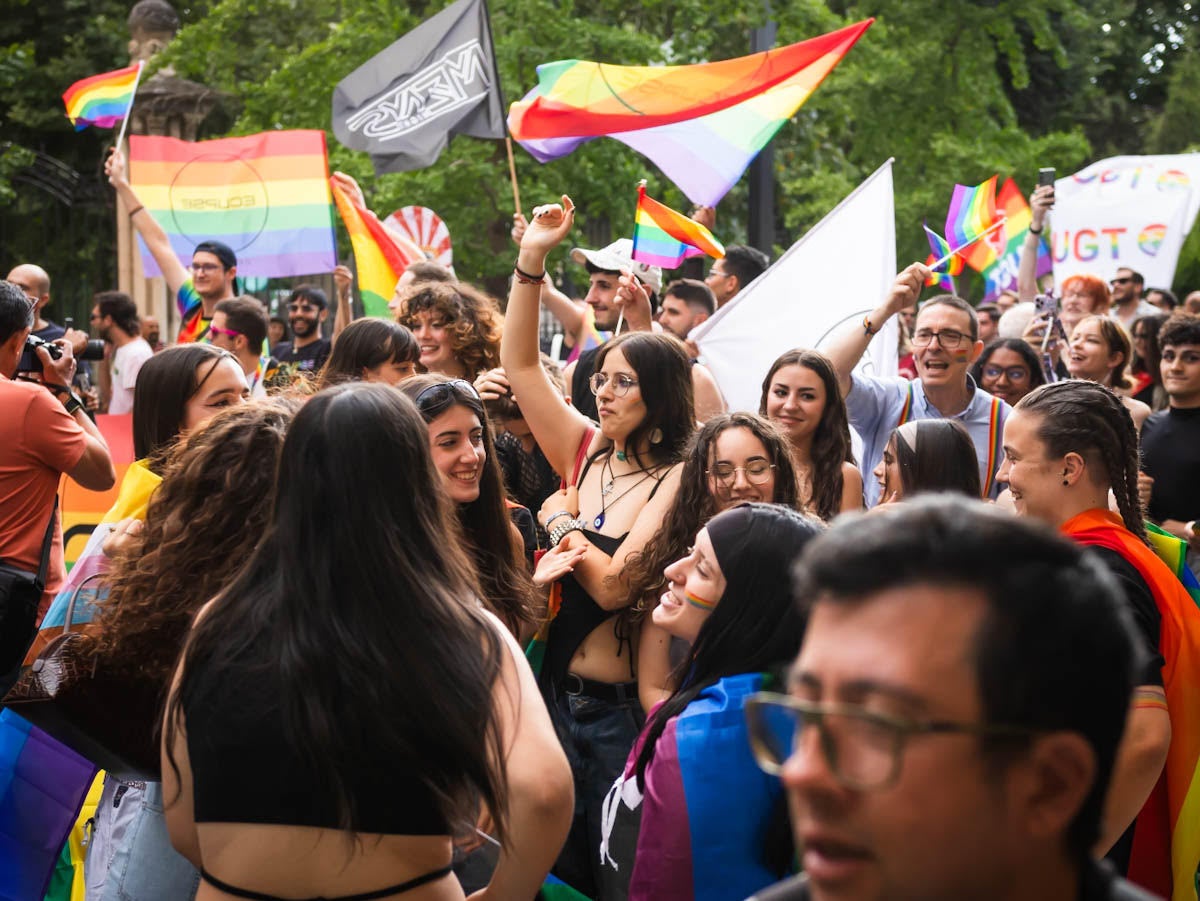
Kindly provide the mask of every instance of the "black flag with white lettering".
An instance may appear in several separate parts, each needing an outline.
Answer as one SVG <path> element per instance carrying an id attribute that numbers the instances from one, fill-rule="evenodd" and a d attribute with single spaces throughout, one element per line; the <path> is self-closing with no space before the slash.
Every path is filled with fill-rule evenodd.
<path id="1" fill-rule="evenodd" d="M 377 174 L 425 168 L 435 162 L 454 134 L 483 138 L 503 138 L 506 134 L 505 118 L 485 0 L 458 0 L 386 48 L 339 83 L 333 93 L 333 131 L 343 146 L 370 153 Z"/>

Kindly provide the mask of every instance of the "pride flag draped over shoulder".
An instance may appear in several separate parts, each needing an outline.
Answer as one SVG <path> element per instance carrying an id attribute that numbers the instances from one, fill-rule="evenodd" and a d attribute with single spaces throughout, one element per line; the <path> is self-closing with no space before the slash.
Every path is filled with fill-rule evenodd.
<path id="1" fill-rule="evenodd" d="M 960 254 L 954 254 L 950 259 L 934 270 L 934 274 L 926 280 L 926 286 L 931 287 L 937 285 L 950 293 L 957 293 L 953 277 L 963 272 L 964 263 Z M 930 266 L 949 255 L 952 248 L 946 240 L 923 224 L 924 230 L 932 252 L 927 258 L 926 265 Z"/>
<path id="2" fill-rule="evenodd" d="M 1130 880 L 1171 901 L 1197 901 L 1196 875 L 1200 860 L 1200 606 L 1200 593 L 1195 578 L 1180 560 L 1179 539 L 1153 528 L 1148 536 L 1154 549 L 1137 540 L 1109 510 L 1090 510 L 1067 521 L 1061 530 L 1080 544 L 1106 547 L 1120 554 L 1137 569 L 1154 596 L 1160 615 L 1160 652 L 1166 661 L 1162 673 L 1171 728 L 1171 739 L 1164 771 L 1136 819 L 1128 875 Z M 1186 573 L 1191 582 L 1181 581 L 1180 572 Z"/>
<path id="3" fill-rule="evenodd" d="M 271 132 L 195 143 L 164 137 L 130 136 L 130 181 L 149 212 L 167 233 L 177 257 L 189 261 L 198 242 L 217 239 L 232 247 L 238 258 L 238 276 L 293 276 L 332 271 L 337 264 L 324 131 L 313 130 Z M 143 245 L 142 262 L 147 276 L 161 274 L 155 262 Z"/>
<path id="4" fill-rule="evenodd" d="M 349 235 L 354 253 L 364 310 L 367 316 L 389 318 L 388 304 L 393 295 L 397 281 L 410 264 L 425 257 L 416 245 L 402 246 L 400 237 L 389 232 L 372 212 L 364 207 L 356 198 L 352 199 L 339 185 L 336 179 L 329 179 L 336 206 Z"/>
<path id="5" fill-rule="evenodd" d="M 638 186 L 638 199 L 633 236 L 632 258 L 636 261 L 666 269 L 676 269 L 685 258 L 707 254 L 718 259 L 724 257 L 724 248 L 703 225 L 646 196 L 644 184 Z"/>
<path id="6" fill-rule="evenodd" d="M 510 107 L 509 122 L 514 138 L 542 163 L 568 154 L 587 141 L 604 135 L 618 139 L 653 161 L 694 203 L 714 206 L 736 182 L 752 160 L 809 97 L 874 21 L 869 20 L 793 45 L 727 61 L 686 66 L 625 67 L 571 59 L 538 66 L 539 85 Z"/>
<path id="7" fill-rule="evenodd" d="M 132 106 L 143 63 L 139 62 L 125 68 L 88 77 L 74 83 L 62 95 L 67 115 L 78 132 L 89 125 L 111 128 L 127 116 Z"/>

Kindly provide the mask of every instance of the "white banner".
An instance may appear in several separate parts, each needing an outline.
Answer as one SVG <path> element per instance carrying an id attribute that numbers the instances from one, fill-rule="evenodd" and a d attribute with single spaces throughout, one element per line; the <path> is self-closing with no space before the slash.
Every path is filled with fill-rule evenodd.
<path id="1" fill-rule="evenodd" d="M 833 333 L 851 327 L 861 328 L 861 319 L 883 300 L 896 276 L 896 256 L 892 160 L 888 160 L 755 280 L 688 336 L 698 343 L 704 361 L 717 380 L 730 410 L 758 410 L 762 382 L 773 361 L 783 353 L 797 347 L 820 349 Z M 893 316 L 871 342 L 858 370 L 875 375 L 897 374 L 897 324 Z"/>
<path id="2" fill-rule="evenodd" d="M 1056 181 L 1056 203 L 1051 219 L 1051 244 L 1056 285 L 1074 274 L 1093 274 L 1108 282 L 1120 267 L 1142 273 L 1147 287 L 1169 287 L 1172 283 L 1182 244 L 1194 224 L 1200 205 L 1200 153 L 1170 155 L 1113 157 L 1091 164 L 1077 174 Z"/>

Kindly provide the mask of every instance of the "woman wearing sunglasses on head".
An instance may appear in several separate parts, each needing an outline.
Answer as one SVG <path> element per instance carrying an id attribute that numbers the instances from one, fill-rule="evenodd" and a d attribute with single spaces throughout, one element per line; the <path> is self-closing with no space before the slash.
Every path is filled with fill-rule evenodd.
<path id="1" fill-rule="evenodd" d="M 470 382 L 433 375 L 420 375 L 402 382 L 399 389 L 413 400 L 428 426 L 430 452 L 447 495 L 452 499 L 465 540 L 465 548 L 477 571 L 485 605 L 507 625 L 514 636 L 522 640 L 532 637 L 536 601 L 524 555 L 524 545 L 534 528 L 529 510 L 506 502 L 504 487 L 492 435 L 481 399 Z M 513 509 L 523 514 L 519 523 L 514 522 Z"/>
<path id="2" fill-rule="evenodd" d="M 691 651 L 677 669 L 680 687 L 650 714 L 621 776 L 611 788 L 600 856 L 605 862 L 600 899 L 741 899 L 790 872 L 793 848 L 780 784 L 757 769 L 751 754 L 742 707 L 747 696 L 760 690 L 776 668 L 786 665 L 799 650 L 805 621 L 791 593 L 791 568 L 807 542 L 824 528 L 820 521 L 775 504 L 749 503 L 718 514 L 695 536 L 695 546 L 665 569 L 667 588 L 652 615 L 655 623 L 671 635 L 691 644 Z"/>
<path id="3" fill-rule="evenodd" d="M 600 428 L 564 402 L 541 367 L 538 351 L 539 296 L 548 253 L 570 233 L 575 206 L 565 196 L 562 203 L 537 208 L 522 238 L 509 301 L 501 358 L 509 383 L 542 452 L 569 487 L 549 497 L 538 516 L 550 534 L 551 549 L 540 563 L 538 577 L 557 573 L 561 599 L 548 628 L 540 683 L 576 778 L 576 821 L 554 873 L 587 896 L 594 893 L 598 867 L 596 859 L 603 799 L 622 766 L 642 723 L 633 659 L 634 637 L 622 630 L 618 612 L 630 602 L 624 563 L 659 531 L 679 485 L 679 462 L 694 427 L 691 366 L 681 341 L 664 335 L 638 332 L 611 339 L 600 348 L 590 386 L 597 400 Z"/>

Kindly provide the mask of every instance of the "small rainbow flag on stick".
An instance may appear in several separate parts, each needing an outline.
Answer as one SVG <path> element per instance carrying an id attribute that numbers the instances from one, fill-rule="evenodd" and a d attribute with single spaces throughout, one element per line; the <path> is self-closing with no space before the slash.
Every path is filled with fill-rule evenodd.
<path id="1" fill-rule="evenodd" d="M 127 118 L 132 107 L 143 64 L 139 62 L 125 68 L 88 77 L 72 84 L 62 95 L 68 117 L 78 131 L 92 125 L 111 129 L 120 121 Z"/>
<path id="2" fill-rule="evenodd" d="M 925 284 L 930 287 L 938 285 L 950 293 L 956 293 L 956 287 L 952 277 L 960 274 L 963 270 L 964 264 L 962 257 L 957 254 L 951 254 L 951 247 L 947 241 L 929 228 L 926 224 L 922 224 L 932 251 L 925 263 L 934 270 L 932 276 L 927 279 Z M 948 256 L 951 258 L 938 265 L 939 261 Z"/>
<path id="3" fill-rule="evenodd" d="M 707 254 L 718 259 L 724 257 L 724 248 L 704 226 L 645 195 L 645 181 L 638 185 L 638 201 L 634 227 L 632 257 L 636 261 L 666 269 L 676 269 L 685 258 Z"/>
<path id="4" fill-rule="evenodd" d="M 999 177 L 995 175 L 982 184 L 972 187 L 955 184 L 945 226 L 946 239 L 955 248 L 962 248 L 977 241 L 999 218 L 996 206 L 996 183 Z"/>
<path id="5" fill-rule="evenodd" d="M 390 318 L 388 306 L 400 276 L 411 263 L 424 258 L 423 253 L 414 245 L 410 248 L 401 247 L 394 235 L 388 232 L 373 213 L 343 191 L 336 178 L 331 178 L 330 183 L 335 204 L 349 235 L 355 258 L 364 311 L 367 316 Z"/>

